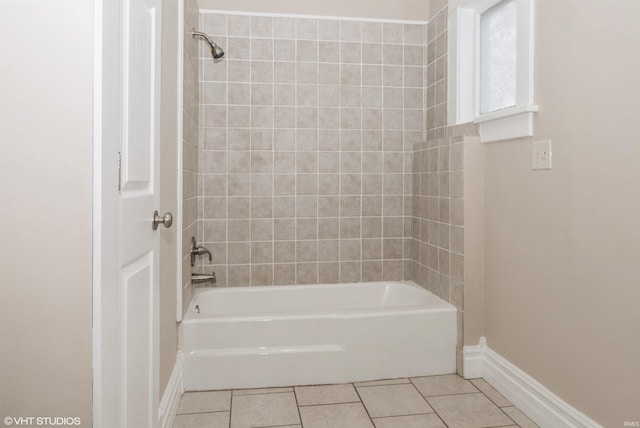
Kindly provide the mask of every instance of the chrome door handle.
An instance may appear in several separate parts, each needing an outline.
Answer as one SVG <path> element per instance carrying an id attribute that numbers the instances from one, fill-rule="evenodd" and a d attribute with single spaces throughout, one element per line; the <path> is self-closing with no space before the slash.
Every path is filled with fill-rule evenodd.
<path id="1" fill-rule="evenodd" d="M 158 212 L 157 209 L 154 213 L 153 224 L 152 226 L 153 230 L 157 230 L 159 224 L 163 224 L 166 228 L 170 228 L 173 222 L 172 214 L 169 212 L 165 213 L 163 217 L 160 217 Z"/>

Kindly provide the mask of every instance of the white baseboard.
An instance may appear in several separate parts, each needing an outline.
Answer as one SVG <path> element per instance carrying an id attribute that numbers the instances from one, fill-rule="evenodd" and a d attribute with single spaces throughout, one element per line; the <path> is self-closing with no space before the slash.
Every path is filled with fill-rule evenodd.
<path id="1" fill-rule="evenodd" d="M 483 354 L 486 347 L 486 342 L 484 337 L 481 337 L 478 345 L 474 346 L 465 346 L 463 349 L 463 371 L 465 379 L 470 379 L 482 377 L 483 371 Z"/>
<path id="2" fill-rule="evenodd" d="M 180 398 L 184 391 L 182 377 L 183 377 L 182 370 L 183 356 L 182 351 L 178 351 L 175 364 L 168 383 L 159 406 L 158 414 L 159 422 L 159 426 L 162 428 L 172 428 L 174 422 L 180 399 Z"/>
<path id="3" fill-rule="evenodd" d="M 603 427 L 567 403 L 533 378 L 486 346 L 486 339 L 482 337 L 478 346 L 464 347 L 463 352 L 464 366 L 464 378 L 482 377 L 538 425 L 543 428 L 601 428 Z"/>

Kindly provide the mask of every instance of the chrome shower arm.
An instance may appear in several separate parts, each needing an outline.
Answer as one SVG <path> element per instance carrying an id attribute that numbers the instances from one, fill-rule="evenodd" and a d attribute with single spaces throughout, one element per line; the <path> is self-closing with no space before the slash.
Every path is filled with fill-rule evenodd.
<path id="1" fill-rule="evenodd" d="M 193 28 L 191 33 L 193 38 L 197 37 L 198 36 L 203 38 L 208 42 L 211 47 L 217 46 L 217 44 L 211 40 L 207 34 L 202 32 L 196 31 Z"/>
<path id="2" fill-rule="evenodd" d="M 217 44 L 206 34 L 202 32 L 197 31 L 192 27 L 192 38 L 200 37 L 204 39 L 209 45 L 211 49 L 211 53 L 214 60 L 220 60 L 224 55 L 224 50 Z"/>

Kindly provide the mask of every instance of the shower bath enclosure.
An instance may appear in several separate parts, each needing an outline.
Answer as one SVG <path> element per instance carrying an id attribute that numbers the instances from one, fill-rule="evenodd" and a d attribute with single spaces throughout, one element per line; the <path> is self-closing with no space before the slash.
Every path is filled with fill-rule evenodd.
<path id="1" fill-rule="evenodd" d="M 185 77 L 185 160 L 185 216 L 183 236 L 193 236 L 214 254 L 212 263 L 202 258 L 192 272 L 216 272 L 218 288 L 197 289 L 183 276 L 180 335 L 185 390 L 195 391 L 347 382 L 455 373 L 460 315 L 443 286 L 432 293 L 413 281 L 416 262 L 412 258 L 412 166 L 415 146 L 425 142 L 426 24 L 418 22 L 394 22 L 282 16 L 252 16 L 200 10 L 199 22 L 185 22 L 185 27 L 202 29 L 184 42 L 188 67 Z M 448 272 L 428 264 L 439 285 L 449 281 Z M 449 199 L 444 192 L 438 198 L 446 215 Z M 444 239 L 437 250 L 445 261 L 448 249 Z M 448 165 L 431 173 L 436 179 L 448 173 Z M 428 219 L 439 223 L 446 232 L 445 219 Z M 218 40 L 227 51 L 222 62 L 222 48 L 212 40 Z M 195 44 L 194 37 L 201 38 L 209 45 Z M 436 156 L 445 149 L 435 148 Z"/>

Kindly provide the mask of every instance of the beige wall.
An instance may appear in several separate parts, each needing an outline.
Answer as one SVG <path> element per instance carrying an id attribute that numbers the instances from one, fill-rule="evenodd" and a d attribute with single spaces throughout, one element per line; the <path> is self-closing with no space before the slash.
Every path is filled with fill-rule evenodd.
<path id="1" fill-rule="evenodd" d="M 162 69 L 161 151 L 160 158 L 161 183 L 160 208 L 161 212 L 171 211 L 175 217 L 178 211 L 178 192 L 177 185 L 179 140 L 178 133 L 178 77 L 179 57 L 182 53 L 178 43 L 178 3 L 171 0 L 163 0 Z M 163 230 L 160 234 L 160 380 L 160 398 L 162 397 L 175 363 L 177 350 L 177 329 L 176 316 L 178 273 L 177 269 L 179 257 L 177 238 L 177 222 L 172 228 Z"/>
<path id="2" fill-rule="evenodd" d="M 429 0 L 351 0 L 347 1 L 341 0 L 327 0 L 323 1 L 309 0 L 237 0 L 233 1 L 223 0 L 199 0 L 200 9 L 226 10 L 241 11 L 259 13 L 271 13 L 294 14 L 364 18 L 407 20 L 419 20 L 426 21 L 429 17 Z"/>
<path id="3" fill-rule="evenodd" d="M 464 309 L 463 332 L 464 346 L 472 346 L 478 344 L 480 337 L 484 336 L 484 255 L 485 232 L 484 223 L 485 200 L 484 189 L 484 146 L 477 137 L 474 142 L 467 142 L 464 146 L 464 177 L 463 181 L 464 203 L 464 234 L 463 238 L 464 256 L 464 289 L 463 293 Z"/>
<path id="4" fill-rule="evenodd" d="M 0 221 L 2 232 L 0 243 L 0 336 L 2 340 L 0 359 L 0 416 L 76 416 L 81 418 L 83 427 L 91 427 L 92 383 L 92 126 L 93 3 L 84 0 L 32 1 L 13 0 L 0 3 Z"/>
<path id="5" fill-rule="evenodd" d="M 553 139 L 553 171 L 530 171 L 531 139 L 486 145 L 486 249 L 485 331 L 489 346 L 603 426 L 612 427 L 640 419 L 640 403 L 638 394 L 640 342 L 640 234 L 638 226 L 640 207 L 640 120 L 638 116 L 638 82 L 640 59 L 638 53 L 640 2 L 633 0 L 540 0 L 537 4 L 536 43 L 536 101 L 541 107 L 535 121 L 535 140 Z"/>

